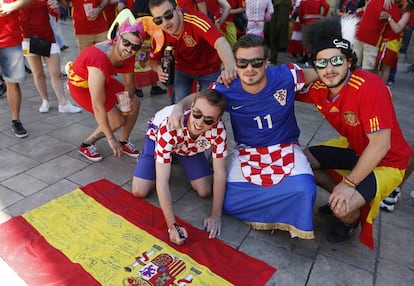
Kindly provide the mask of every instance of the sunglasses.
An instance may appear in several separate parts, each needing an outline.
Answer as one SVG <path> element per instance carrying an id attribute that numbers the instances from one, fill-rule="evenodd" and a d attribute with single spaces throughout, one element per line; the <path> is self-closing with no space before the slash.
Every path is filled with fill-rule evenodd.
<path id="1" fill-rule="evenodd" d="M 131 43 L 128 39 L 126 39 L 121 35 L 120 34 L 121 41 L 123 46 L 127 47 L 131 46 L 131 49 L 135 51 L 136 51 L 140 50 L 141 46 L 141 44 L 135 44 Z"/>
<path id="2" fill-rule="evenodd" d="M 199 119 L 203 118 L 203 122 L 207 125 L 213 125 L 216 121 L 217 120 L 209 116 L 204 116 L 201 111 L 193 109 L 192 110 L 191 115 L 192 113 L 193 118 L 198 119 Z"/>
<path id="3" fill-rule="evenodd" d="M 334 56 L 329 59 L 323 58 L 314 60 L 314 64 L 317 69 L 323 69 L 327 67 L 328 66 L 328 62 L 330 62 L 332 66 L 337 67 L 342 66 L 344 63 L 346 58 L 342 55 L 336 55 L 338 56 Z"/>
<path id="4" fill-rule="evenodd" d="M 236 66 L 239 68 L 243 68 L 241 69 L 247 68 L 247 67 L 249 64 L 250 63 L 253 68 L 259 68 L 263 66 L 265 61 L 265 59 L 263 58 L 259 58 L 249 59 L 251 60 L 241 58 L 239 59 L 236 58 L 235 60 L 236 62 Z"/>
<path id="5" fill-rule="evenodd" d="M 171 20 L 174 16 L 174 12 L 175 8 L 171 8 L 165 12 L 163 16 L 153 17 L 152 21 L 157 25 L 161 25 L 163 21 L 163 19 L 167 20 Z"/>

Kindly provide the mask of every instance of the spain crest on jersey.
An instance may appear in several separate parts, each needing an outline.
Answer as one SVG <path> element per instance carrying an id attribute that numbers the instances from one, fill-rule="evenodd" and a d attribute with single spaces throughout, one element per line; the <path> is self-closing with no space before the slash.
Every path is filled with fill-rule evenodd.
<path id="1" fill-rule="evenodd" d="M 184 35 L 183 38 L 184 42 L 187 47 L 194 47 L 197 43 L 194 38 L 190 35 Z"/>
<path id="2" fill-rule="evenodd" d="M 353 126 L 357 126 L 359 123 L 359 121 L 354 112 L 348 111 L 349 112 L 344 112 L 344 116 L 345 122 L 347 125 Z"/>
<path id="3" fill-rule="evenodd" d="M 281 89 L 277 91 L 273 94 L 273 95 L 276 100 L 278 101 L 281 106 L 284 106 L 286 104 L 287 90 L 285 89 Z"/>

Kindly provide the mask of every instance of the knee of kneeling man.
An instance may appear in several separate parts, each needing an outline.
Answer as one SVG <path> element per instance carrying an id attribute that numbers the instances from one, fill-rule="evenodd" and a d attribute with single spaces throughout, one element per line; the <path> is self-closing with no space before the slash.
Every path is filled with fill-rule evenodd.
<path id="1" fill-rule="evenodd" d="M 138 198 L 144 198 L 148 195 L 149 191 L 135 188 L 133 186 L 132 191 L 133 196 L 137 197 Z"/>
<path id="2" fill-rule="evenodd" d="M 210 196 L 212 192 L 211 193 L 211 189 L 208 188 L 204 188 L 200 190 L 196 190 L 198 194 L 201 198 L 206 198 L 210 197 Z"/>
<path id="3" fill-rule="evenodd" d="M 347 212 L 346 210 L 342 210 L 338 211 L 337 210 L 333 210 L 334 215 L 340 220 L 345 223 L 353 223 L 350 218 L 351 212 Z"/>

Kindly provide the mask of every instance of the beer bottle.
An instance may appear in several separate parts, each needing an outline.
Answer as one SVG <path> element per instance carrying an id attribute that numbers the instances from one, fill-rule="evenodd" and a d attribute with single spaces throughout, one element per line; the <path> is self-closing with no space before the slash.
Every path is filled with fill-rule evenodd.
<path id="1" fill-rule="evenodd" d="M 175 63 L 174 57 L 173 54 L 173 48 L 171 44 L 168 44 L 166 48 L 165 49 L 163 58 L 161 59 L 161 63 L 163 72 L 168 73 L 168 79 L 166 82 L 162 82 L 166 85 L 169 86 L 173 85 L 174 81 Z"/>

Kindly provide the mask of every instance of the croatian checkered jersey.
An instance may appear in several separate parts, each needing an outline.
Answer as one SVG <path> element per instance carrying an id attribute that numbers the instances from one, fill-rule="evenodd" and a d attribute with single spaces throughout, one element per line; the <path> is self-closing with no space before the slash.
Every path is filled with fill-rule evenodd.
<path id="1" fill-rule="evenodd" d="M 212 127 L 211 129 L 198 136 L 195 140 L 191 138 L 190 134 L 187 128 L 188 119 L 190 115 L 190 111 L 186 111 L 184 114 L 184 127 L 176 130 L 169 130 L 168 125 L 168 118 L 173 109 L 174 105 L 171 105 L 164 108 L 155 114 L 155 115 L 148 123 L 148 129 L 146 135 L 152 140 L 156 141 L 155 154 L 155 160 L 160 163 L 171 163 L 171 154 L 178 154 L 184 156 L 191 156 L 205 151 L 211 148 L 212 156 L 214 158 L 222 158 L 227 156 L 227 136 L 224 124 L 221 120 L 217 121 Z"/>

